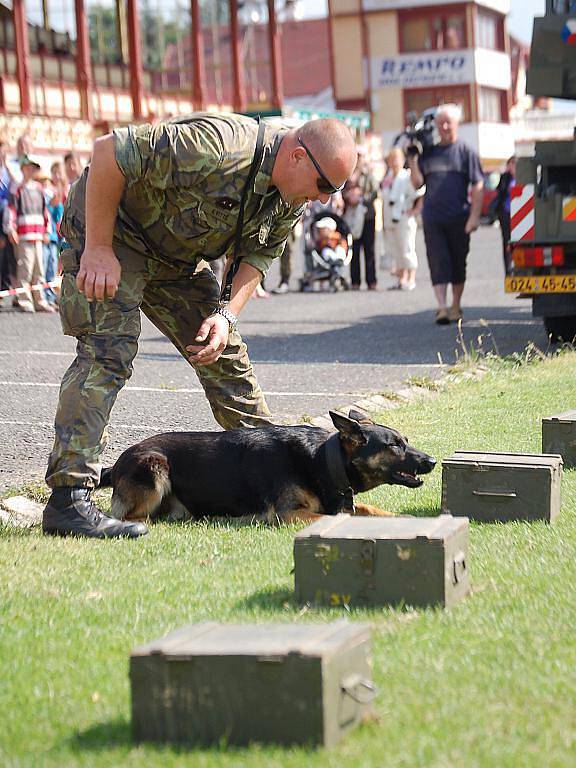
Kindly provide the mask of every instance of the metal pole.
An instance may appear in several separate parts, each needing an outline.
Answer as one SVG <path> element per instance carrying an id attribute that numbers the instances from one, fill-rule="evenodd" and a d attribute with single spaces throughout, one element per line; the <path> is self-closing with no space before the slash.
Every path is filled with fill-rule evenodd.
<path id="1" fill-rule="evenodd" d="M 123 0 L 115 0 L 117 37 L 117 52 L 121 58 L 122 64 L 126 64 L 128 59 L 127 44 L 126 40 L 127 36 L 126 27 L 126 10 Z"/>
<path id="2" fill-rule="evenodd" d="M 130 67 L 130 86 L 133 109 L 133 118 L 136 120 L 141 120 L 143 116 L 142 105 L 142 65 L 139 20 L 137 8 L 137 0 L 127 0 L 127 14 L 128 40 Z"/>
<path id="3" fill-rule="evenodd" d="M 272 106 L 278 110 L 282 109 L 283 99 L 282 59 L 281 47 L 274 0 L 268 0 L 268 22 L 269 44 L 270 56 L 272 67 Z"/>
<path id="4" fill-rule="evenodd" d="M 191 40 L 193 63 L 193 99 L 195 108 L 201 110 L 205 108 L 205 76 L 204 47 L 200 13 L 199 0 L 191 0 Z"/>
<path id="5" fill-rule="evenodd" d="M 77 84 L 80 96 L 81 113 L 82 119 L 92 121 L 91 86 L 91 72 L 90 49 L 87 18 L 85 9 L 84 0 L 75 0 L 76 36 L 76 56 Z"/>
<path id="6" fill-rule="evenodd" d="M 233 83 L 234 85 L 233 102 L 234 110 L 238 112 L 245 112 L 246 104 L 246 98 L 244 84 L 243 61 L 241 48 L 241 44 L 239 38 L 238 15 L 238 0 L 229 0 L 231 41 L 232 49 Z"/>
<path id="7" fill-rule="evenodd" d="M 24 0 L 13 0 L 13 17 L 17 76 L 20 93 L 20 111 L 25 114 L 30 112 L 30 88 L 31 80 L 29 64 L 30 60 L 28 34 Z"/>

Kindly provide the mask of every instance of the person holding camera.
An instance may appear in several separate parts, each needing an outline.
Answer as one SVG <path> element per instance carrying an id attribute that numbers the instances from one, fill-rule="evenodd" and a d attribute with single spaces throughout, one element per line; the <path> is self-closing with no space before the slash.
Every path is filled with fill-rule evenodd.
<path id="1" fill-rule="evenodd" d="M 466 274 L 466 262 L 470 244 L 470 235 L 479 227 L 483 193 L 483 174 L 479 158 L 475 151 L 458 138 L 458 130 L 461 117 L 461 108 L 455 104 L 443 104 L 437 108 L 435 120 L 440 139 L 439 143 L 423 150 L 422 154 L 408 153 L 413 186 L 417 189 L 426 184 L 422 216 L 427 255 L 437 306 L 434 322 L 443 325 L 462 319 L 461 299 L 464 289 Z M 452 285 L 452 304 L 447 308 L 447 294 L 448 284 Z"/>

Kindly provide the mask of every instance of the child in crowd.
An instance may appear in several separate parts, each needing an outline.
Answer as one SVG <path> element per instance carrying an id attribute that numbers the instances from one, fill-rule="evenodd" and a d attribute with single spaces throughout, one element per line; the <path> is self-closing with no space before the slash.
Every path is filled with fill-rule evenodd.
<path id="1" fill-rule="evenodd" d="M 35 178 L 43 184 L 46 205 L 48 212 L 48 242 L 44 244 L 44 259 L 45 279 L 47 283 L 52 282 L 59 273 L 59 252 L 60 242 L 59 227 L 63 215 L 66 187 L 61 163 L 55 162 L 51 167 L 51 176 L 47 176 L 42 173 Z M 51 306 L 56 307 L 58 303 L 57 291 L 52 287 L 46 288 L 46 299 Z"/>
<path id="2" fill-rule="evenodd" d="M 317 240 L 319 253 L 324 262 L 328 265 L 337 267 L 342 266 L 346 257 L 346 240 L 337 230 L 337 225 L 333 218 L 327 217 L 317 221 Z"/>
<path id="3" fill-rule="evenodd" d="M 45 201 L 43 188 L 35 178 L 41 166 L 25 154 L 20 157 L 19 161 L 23 177 L 22 181 L 11 195 L 4 212 L 3 223 L 4 230 L 14 247 L 16 262 L 16 275 L 14 287 L 24 289 L 21 293 L 17 294 L 16 305 L 22 312 L 55 312 L 54 308 L 47 302 L 42 288 L 32 290 L 31 285 L 42 284 L 45 280 L 42 243 L 48 242 L 48 211 Z"/>
<path id="4" fill-rule="evenodd" d="M 346 186 L 343 193 L 344 205 L 344 209 L 343 218 L 350 230 L 353 240 L 356 241 L 361 238 L 364 226 L 367 208 L 363 201 L 363 192 L 361 187 L 358 183 L 349 182 Z"/>
<path id="5" fill-rule="evenodd" d="M 331 288 L 335 289 L 340 280 L 344 279 L 344 266 L 346 262 L 347 250 L 348 247 L 346 238 L 337 230 L 337 223 L 332 217 L 325 217 L 316 222 L 316 248 L 319 258 L 319 266 L 323 267 L 329 271 L 329 283 Z"/>

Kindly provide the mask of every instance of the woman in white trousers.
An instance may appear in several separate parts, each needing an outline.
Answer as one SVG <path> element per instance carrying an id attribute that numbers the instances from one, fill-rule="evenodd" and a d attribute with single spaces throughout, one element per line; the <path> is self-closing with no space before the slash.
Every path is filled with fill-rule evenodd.
<path id="1" fill-rule="evenodd" d="M 405 162 L 405 154 L 401 148 L 395 146 L 389 153 L 386 159 L 388 170 L 382 182 L 383 220 L 386 253 L 390 256 L 393 266 L 392 272 L 397 278 L 397 282 L 391 289 L 406 290 L 414 290 L 416 283 L 415 279 L 418 262 L 416 248 L 416 235 L 417 227 L 416 216 L 420 199 L 424 193 L 425 189 L 414 190 L 411 180 L 410 170 L 404 168 Z"/>

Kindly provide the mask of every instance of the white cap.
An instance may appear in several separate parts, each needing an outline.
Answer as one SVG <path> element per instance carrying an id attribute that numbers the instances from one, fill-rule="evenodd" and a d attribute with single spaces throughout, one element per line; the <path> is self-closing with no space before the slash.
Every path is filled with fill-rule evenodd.
<path id="1" fill-rule="evenodd" d="M 324 228 L 328 229 L 332 231 L 336 231 L 337 225 L 333 218 L 329 217 L 324 217 L 316 222 L 316 226 L 319 228 Z"/>

